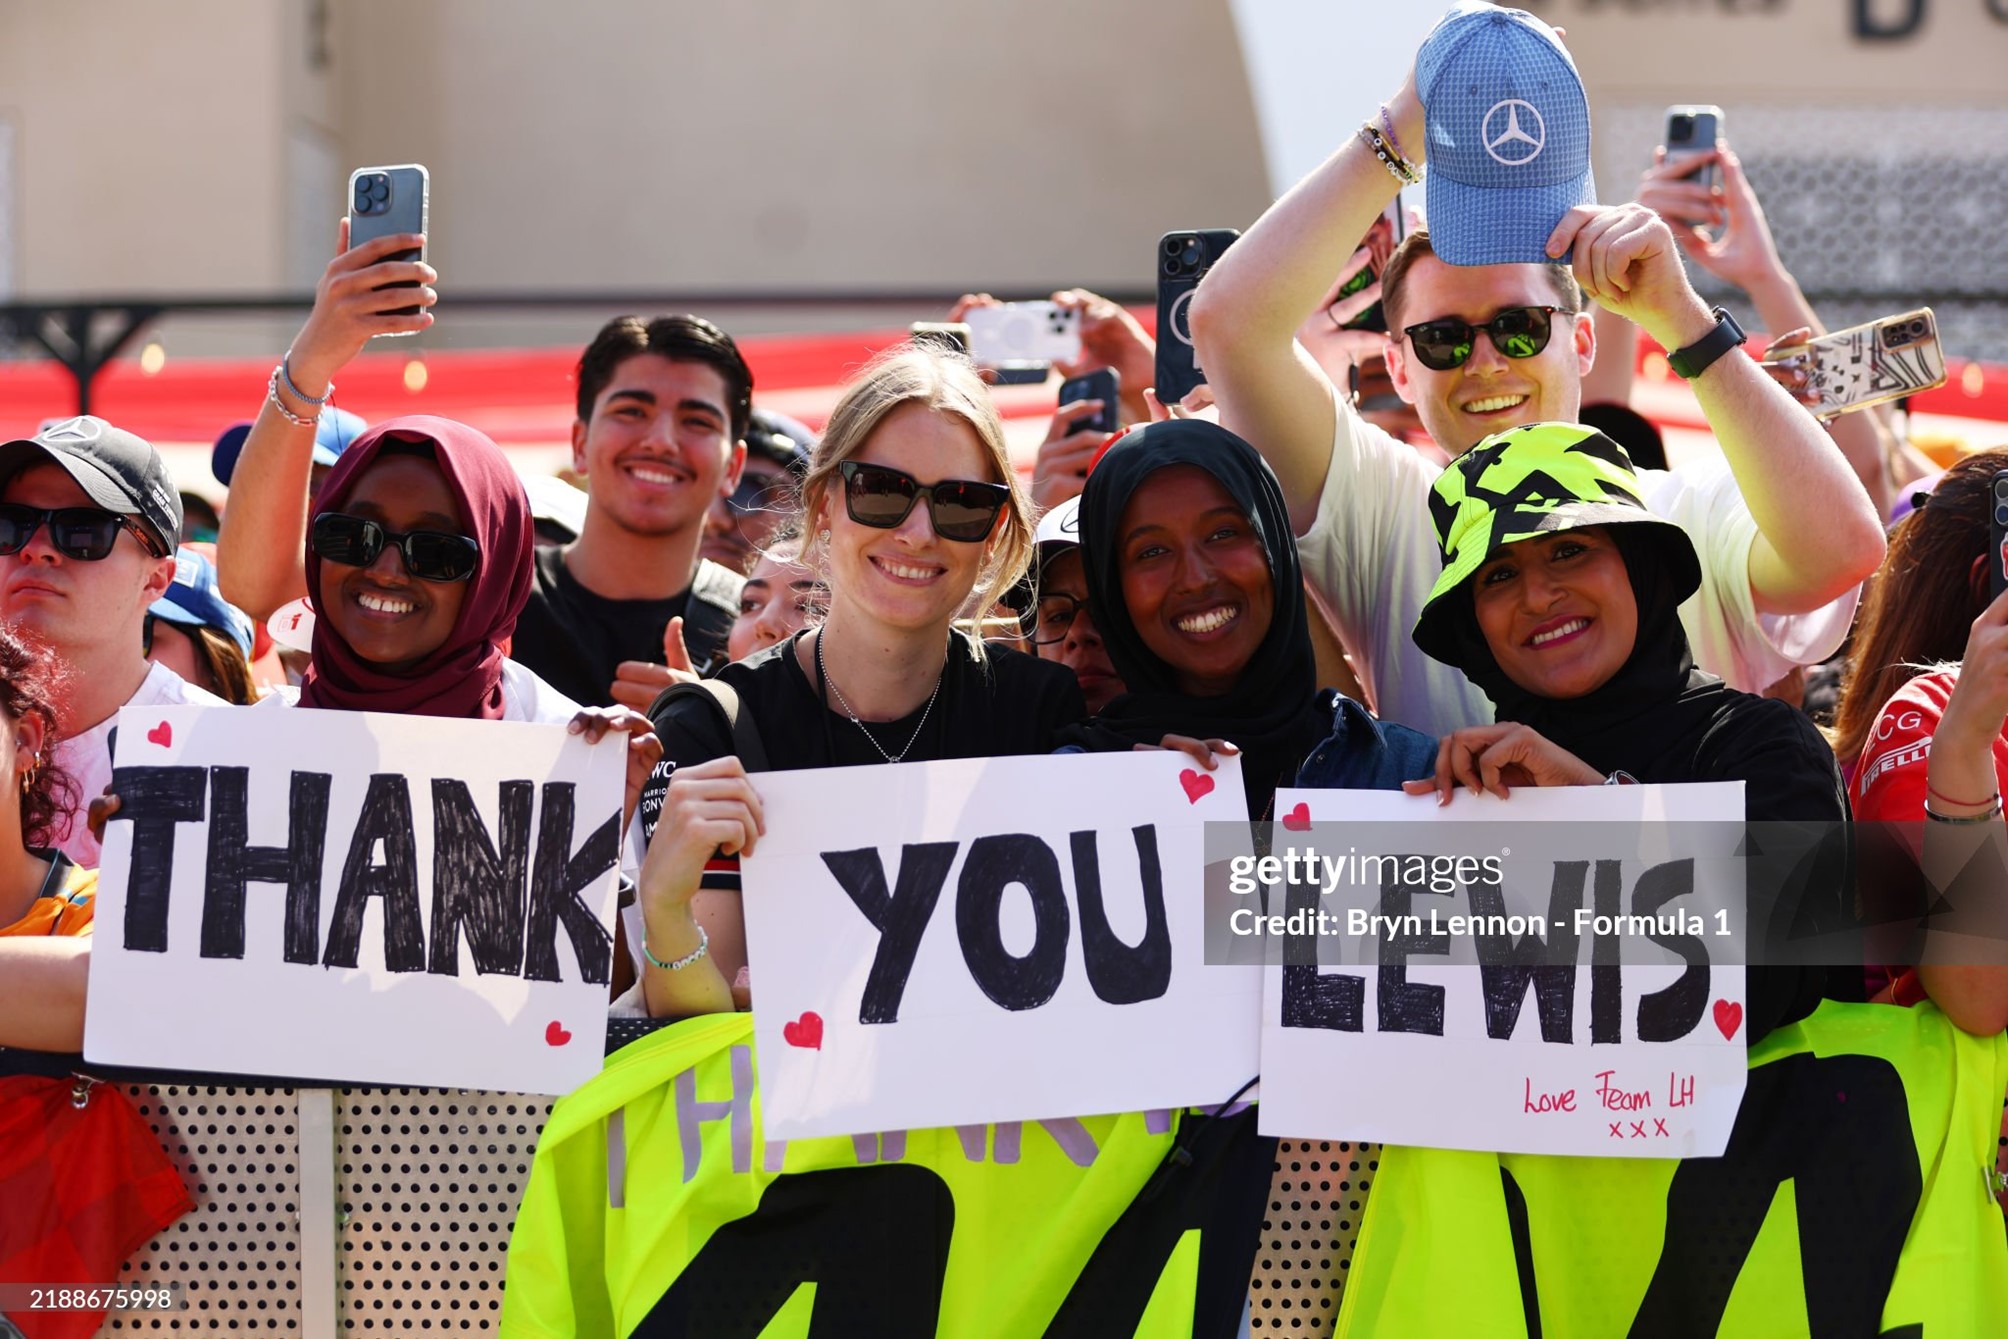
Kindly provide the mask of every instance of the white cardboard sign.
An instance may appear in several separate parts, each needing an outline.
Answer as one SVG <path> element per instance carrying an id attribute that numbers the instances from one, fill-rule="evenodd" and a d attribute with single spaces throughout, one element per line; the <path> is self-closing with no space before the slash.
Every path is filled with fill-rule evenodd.
<path id="1" fill-rule="evenodd" d="M 1266 966 L 1260 1130 L 1283 1137 L 1355 1139 L 1447 1148 L 1597 1156 L 1712 1157 L 1725 1149 L 1747 1079 L 1742 926 L 1736 912 L 1744 903 L 1735 842 L 1744 811 L 1741 784 L 1517 789 L 1507 800 L 1460 791 L 1448 807 L 1397 792 L 1285 790 L 1276 803 L 1302 836 L 1277 826 L 1274 852 L 1287 859 L 1318 855 L 1334 889 L 1366 846 L 1318 852 L 1316 823 L 1378 824 L 1376 853 L 1471 849 L 1439 825 L 1513 824 L 1528 837 L 1520 860 L 1502 853 L 1493 878 L 1476 858 L 1450 881 L 1391 894 L 1381 866 L 1366 881 L 1365 901 L 1383 900 L 1387 921 L 1347 924 L 1328 907 L 1316 965 Z M 1477 962 L 1475 917 L 1496 905 L 1535 910 L 1537 917 L 1502 931 L 1499 921 L 1484 923 L 1493 948 L 1575 937 L 1572 965 L 1538 983 L 1528 972 Z M 1550 856 L 1558 840 L 1586 868 L 1567 876 Z M 1469 956 L 1457 964 L 1430 959 L 1462 934 Z M 1469 896 L 1477 878 L 1504 890 L 1499 904 Z M 1651 821 L 1656 852 L 1640 859 L 1639 823 Z M 1671 888 L 1668 874 L 1691 880 L 1692 891 L 1653 906 Z M 1702 965 L 1662 945 L 1675 937 Z"/>
<path id="2" fill-rule="evenodd" d="M 756 777 L 767 829 L 742 871 L 764 1127 L 777 1139 L 1052 1118 L 1224 1102 L 1256 1074 L 1262 968 L 1203 963 L 1203 823 L 1246 821 L 1238 760 L 1203 775 L 1177 752 L 999 758 L 765 774 Z"/>
<path id="3" fill-rule="evenodd" d="M 618 747 L 590 746 L 560 726 L 280 708 L 127 708 L 119 714 L 115 783 L 123 808 L 108 826 L 101 867 L 84 1054 L 94 1062 L 229 1073 L 563 1094 L 600 1071 L 604 1045 L 625 755 Z"/>

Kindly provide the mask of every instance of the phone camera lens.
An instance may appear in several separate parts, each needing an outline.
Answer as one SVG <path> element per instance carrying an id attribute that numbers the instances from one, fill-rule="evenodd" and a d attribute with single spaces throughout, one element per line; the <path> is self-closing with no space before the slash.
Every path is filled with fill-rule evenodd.
<path id="1" fill-rule="evenodd" d="M 1669 138 L 1674 141 L 1685 142 L 1692 140 L 1694 132 L 1694 118 L 1690 115 L 1676 115 L 1669 120 Z"/>
<path id="2" fill-rule="evenodd" d="M 358 212 L 367 212 L 372 202 L 365 183 L 358 182 L 355 192 L 355 207 Z"/>
<path id="3" fill-rule="evenodd" d="M 1162 245 L 1165 256 L 1175 256 L 1179 254 L 1182 244 L 1181 239 L 1176 237 L 1166 238 Z"/>
<path id="4" fill-rule="evenodd" d="M 1996 524 L 2008 528 L 2008 502 L 1997 502 L 1994 513 Z"/>

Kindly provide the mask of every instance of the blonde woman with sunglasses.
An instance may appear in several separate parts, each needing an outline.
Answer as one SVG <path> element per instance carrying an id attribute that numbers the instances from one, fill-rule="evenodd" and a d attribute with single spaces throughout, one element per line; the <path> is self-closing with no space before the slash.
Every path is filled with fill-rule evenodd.
<path id="1" fill-rule="evenodd" d="M 1065 667 L 986 646 L 957 624 L 981 614 L 1024 573 L 1033 547 L 1027 494 L 1010 464 L 998 415 L 971 364 L 951 354 L 904 347 L 874 363 L 841 395 L 802 486 L 807 563 L 829 586 L 824 623 L 730 666 L 719 677 L 736 691 L 771 771 L 1049 752 L 1057 731 L 1086 715 L 1077 681 Z M 754 849 L 765 827 L 758 789 L 720 714 L 699 697 L 667 698 L 653 714 L 666 754 L 642 813 L 660 812 L 639 882 L 645 973 L 635 1002 L 657 1017 L 729 1011 L 746 962 L 736 858 Z"/>

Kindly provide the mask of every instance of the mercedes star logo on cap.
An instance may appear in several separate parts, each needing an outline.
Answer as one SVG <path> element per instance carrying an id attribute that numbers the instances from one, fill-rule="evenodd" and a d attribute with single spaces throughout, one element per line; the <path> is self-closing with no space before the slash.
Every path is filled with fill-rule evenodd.
<path id="1" fill-rule="evenodd" d="M 1540 155 L 1545 143 L 1545 123 L 1539 111 L 1529 102 L 1519 99 L 1505 99 L 1496 104 L 1487 112 L 1481 127 L 1481 135 L 1486 152 L 1496 161 L 1508 167 L 1526 165 Z M 1521 123 L 1522 108 L 1531 120 L 1534 133 L 1530 135 Z M 1503 125 L 1499 124 L 1503 110 Z"/>

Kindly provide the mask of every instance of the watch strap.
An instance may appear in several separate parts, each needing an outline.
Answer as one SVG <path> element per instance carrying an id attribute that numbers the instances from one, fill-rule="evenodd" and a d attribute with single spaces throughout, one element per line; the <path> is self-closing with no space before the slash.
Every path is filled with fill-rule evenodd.
<path id="1" fill-rule="evenodd" d="M 1748 336 L 1728 310 L 1719 306 L 1712 310 L 1717 322 L 1712 330 L 1696 341 L 1668 355 L 1668 365 L 1683 380 L 1694 380 L 1724 354 L 1742 345 Z"/>

